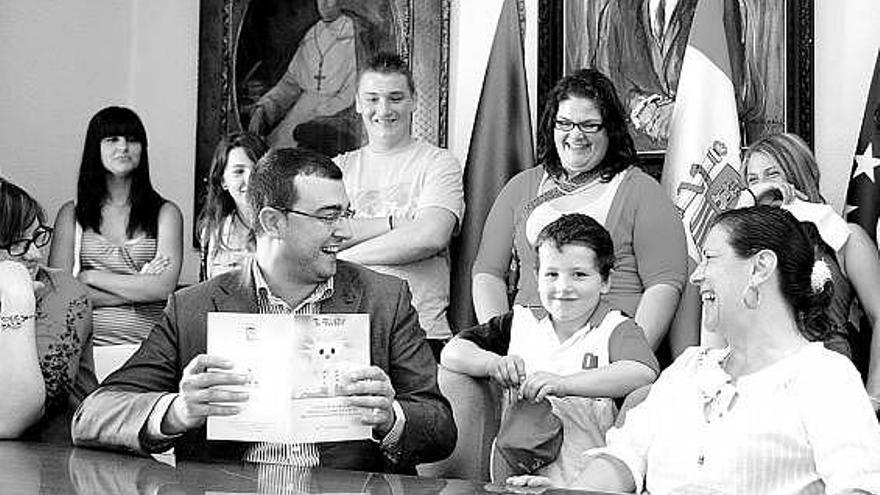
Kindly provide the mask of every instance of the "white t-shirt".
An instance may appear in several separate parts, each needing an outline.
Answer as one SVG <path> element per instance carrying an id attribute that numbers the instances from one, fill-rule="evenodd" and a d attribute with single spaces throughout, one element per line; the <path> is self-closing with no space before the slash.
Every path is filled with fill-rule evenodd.
<path id="1" fill-rule="evenodd" d="M 422 208 L 437 207 L 449 210 L 460 224 L 464 211 L 462 172 L 458 160 L 448 151 L 415 139 L 405 147 L 385 152 L 377 152 L 363 148 L 338 156 L 333 160 L 342 168 L 344 184 L 357 218 L 385 218 L 389 216 L 411 218 Z M 449 280 L 450 276 L 448 252 L 444 251 L 434 256 L 404 265 L 369 265 L 372 269 L 408 280 L 413 294 L 413 304 L 418 312 L 421 325 L 429 338 L 448 338 L 452 336 L 446 315 L 449 299 Z"/>

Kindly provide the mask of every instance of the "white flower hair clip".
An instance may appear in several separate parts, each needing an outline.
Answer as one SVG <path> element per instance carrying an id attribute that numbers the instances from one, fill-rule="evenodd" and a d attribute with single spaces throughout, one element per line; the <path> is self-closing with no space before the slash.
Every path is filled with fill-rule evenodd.
<path id="1" fill-rule="evenodd" d="M 818 294 L 822 292 L 825 286 L 832 278 L 831 270 L 827 262 L 822 259 L 817 259 L 814 263 L 811 274 L 811 287 L 814 294 Z"/>

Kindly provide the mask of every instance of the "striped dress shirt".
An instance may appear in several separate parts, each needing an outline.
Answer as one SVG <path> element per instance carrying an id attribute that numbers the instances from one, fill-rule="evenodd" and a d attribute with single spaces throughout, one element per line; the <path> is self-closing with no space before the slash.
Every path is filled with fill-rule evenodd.
<path id="1" fill-rule="evenodd" d="M 333 295 L 333 277 L 318 285 L 312 293 L 294 309 L 287 302 L 272 293 L 257 263 L 252 263 L 253 278 L 255 283 L 258 310 L 260 314 L 315 314 L 320 312 L 320 303 Z M 319 453 L 315 443 L 282 443 L 260 442 L 252 445 L 245 453 L 243 460 L 261 464 L 273 464 L 302 467 L 315 467 L 319 465 Z"/>

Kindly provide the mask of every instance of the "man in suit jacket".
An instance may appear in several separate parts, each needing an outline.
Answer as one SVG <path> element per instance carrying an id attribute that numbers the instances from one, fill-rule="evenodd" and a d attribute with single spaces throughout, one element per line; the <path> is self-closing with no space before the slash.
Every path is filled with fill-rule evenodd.
<path id="1" fill-rule="evenodd" d="M 456 432 L 449 404 L 439 391 L 436 380 L 436 365 L 410 302 L 411 295 L 404 281 L 335 259 L 341 243 L 351 236 L 349 200 L 344 190 L 341 171 L 325 156 L 300 149 L 275 149 L 256 165 L 248 190 L 256 239 L 255 259 L 245 267 L 175 293 L 169 299 L 164 316 L 134 356 L 83 403 L 73 419 L 72 432 L 75 445 L 106 447 L 140 453 L 158 452 L 174 445 L 178 458 L 239 459 L 255 462 L 377 471 L 413 473 L 416 464 L 445 458 L 454 448 Z M 363 411 L 362 422 L 372 426 L 374 440 L 311 444 L 236 443 L 206 440 L 206 417 L 237 414 L 247 395 L 219 387 L 244 384 L 248 377 L 232 371 L 232 363 L 220 356 L 206 355 L 206 315 L 210 311 L 276 313 L 368 313 L 370 317 L 371 366 L 348 372 L 342 391 Z"/>

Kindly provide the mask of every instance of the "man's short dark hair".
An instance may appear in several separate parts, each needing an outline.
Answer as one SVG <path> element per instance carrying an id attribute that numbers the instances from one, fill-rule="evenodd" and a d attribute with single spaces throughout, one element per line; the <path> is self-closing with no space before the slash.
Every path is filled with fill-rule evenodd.
<path id="1" fill-rule="evenodd" d="M 411 95 L 415 96 L 416 90 L 412 74 L 408 65 L 400 56 L 395 53 L 389 52 L 378 52 L 368 61 L 367 65 L 362 68 L 358 76 L 358 86 L 360 83 L 361 79 L 365 73 L 372 72 L 382 74 L 402 74 L 406 79 Z"/>
<path id="2" fill-rule="evenodd" d="M 580 245 L 590 248 L 595 254 L 596 266 L 603 280 L 607 281 L 614 266 L 615 260 L 613 241 L 608 231 L 592 217 L 578 213 L 563 215 L 543 228 L 539 234 L 535 243 L 536 256 L 541 245 L 549 244 L 559 250 L 568 245 Z"/>
<path id="3" fill-rule="evenodd" d="M 294 204 L 298 197 L 294 181 L 297 176 L 311 176 L 335 180 L 342 180 L 342 172 L 334 162 L 325 155 L 303 148 L 281 148 L 269 150 L 256 164 L 248 185 L 247 198 L 251 211 L 251 224 L 256 234 L 262 233 L 262 228 L 258 217 L 261 209 L 265 207 L 288 208 Z"/>

